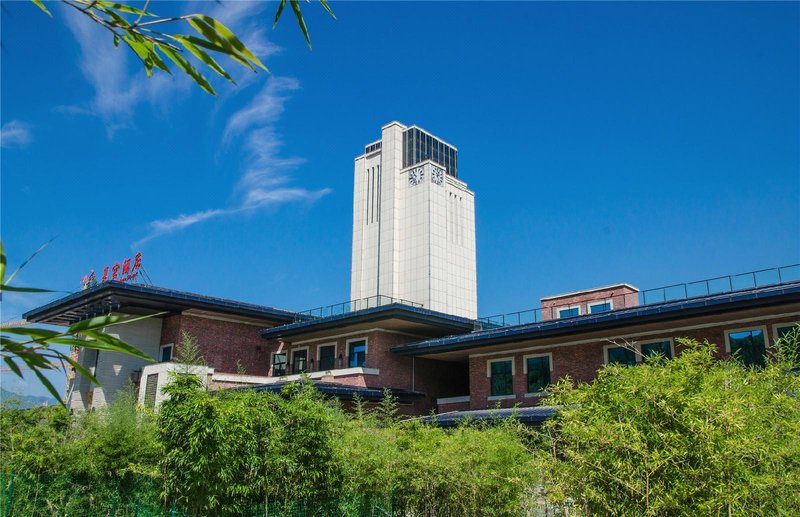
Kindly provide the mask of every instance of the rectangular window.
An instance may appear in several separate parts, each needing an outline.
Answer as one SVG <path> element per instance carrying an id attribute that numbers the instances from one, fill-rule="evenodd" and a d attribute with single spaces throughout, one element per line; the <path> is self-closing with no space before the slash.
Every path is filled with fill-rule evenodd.
<path id="1" fill-rule="evenodd" d="M 766 345 L 764 331 L 760 329 L 753 329 L 728 333 L 728 342 L 731 355 L 746 365 L 754 365 L 761 366 L 765 365 Z"/>
<path id="2" fill-rule="evenodd" d="M 292 352 L 292 374 L 299 374 L 305 372 L 307 368 L 308 351 L 306 348 L 301 350 L 296 350 Z"/>
<path id="3" fill-rule="evenodd" d="M 791 323 L 789 324 L 780 324 L 779 326 L 775 326 L 774 333 L 774 337 L 776 342 L 786 336 L 791 332 L 800 326 L 800 323 Z M 800 358 L 800 340 L 796 344 L 797 347 L 794 352 L 798 355 L 794 356 Z"/>
<path id="4" fill-rule="evenodd" d="M 668 359 L 672 359 L 671 342 L 667 339 L 666 341 L 650 342 L 641 344 L 641 351 L 644 357 L 658 354 Z"/>
<path id="5" fill-rule="evenodd" d="M 776 340 L 780 339 L 784 337 L 788 334 L 800 324 L 793 324 L 795 323 L 783 326 L 776 326 L 775 335 Z"/>
<path id="6" fill-rule="evenodd" d="M 578 305 L 574 307 L 563 308 L 558 310 L 558 318 L 565 318 L 572 317 L 580 315 L 580 309 Z"/>
<path id="7" fill-rule="evenodd" d="M 619 364 L 632 366 L 636 365 L 636 355 L 634 351 L 623 347 L 609 347 L 607 350 L 607 359 L 608 364 Z"/>
<path id="8" fill-rule="evenodd" d="M 364 367 L 365 363 L 366 349 L 366 341 L 362 340 L 349 343 L 349 367 L 353 368 L 358 367 Z"/>
<path id="9" fill-rule="evenodd" d="M 513 395 L 513 377 L 512 360 L 503 360 L 490 363 L 490 373 L 491 396 Z"/>
<path id="10" fill-rule="evenodd" d="M 157 391 L 158 373 L 147 375 L 145 386 L 145 391 L 144 400 L 145 406 L 150 407 L 154 407 L 155 405 Z M 89 404 L 91 405 L 91 401 Z"/>
<path id="11" fill-rule="evenodd" d="M 273 372 L 273 376 L 277 377 L 286 375 L 287 358 L 285 353 L 277 353 L 272 355 Z"/>
<path id="12" fill-rule="evenodd" d="M 173 351 L 173 347 L 174 346 L 171 344 L 160 346 L 160 362 L 168 362 L 172 360 Z"/>
<path id="13" fill-rule="evenodd" d="M 551 368 L 549 356 L 542 356 L 538 357 L 530 357 L 526 358 L 527 377 L 527 393 L 535 393 L 543 391 L 551 382 Z"/>
<path id="14" fill-rule="evenodd" d="M 590 314 L 597 313 L 607 312 L 612 310 L 612 305 L 611 301 L 606 301 L 599 303 L 591 304 L 588 306 Z"/>
<path id="15" fill-rule="evenodd" d="M 327 345 L 319 347 L 319 371 L 326 371 L 331 370 L 335 368 L 335 345 Z"/>

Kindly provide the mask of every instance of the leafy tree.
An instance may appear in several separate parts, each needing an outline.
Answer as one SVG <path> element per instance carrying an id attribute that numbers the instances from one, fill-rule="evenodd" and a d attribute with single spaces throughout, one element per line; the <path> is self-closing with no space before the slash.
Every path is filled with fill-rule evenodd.
<path id="1" fill-rule="evenodd" d="M 115 48 L 122 42 L 142 61 L 149 77 L 155 68 L 171 74 L 168 61 L 190 77 L 206 92 L 216 96 L 215 91 L 208 80 L 187 58 L 189 54 L 202 64 L 235 85 L 234 80 L 212 55 L 222 55 L 255 72 L 257 67 L 267 71 L 266 66 L 237 37 L 233 32 L 217 20 L 203 14 L 189 14 L 173 17 L 161 17 L 149 11 L 150 0 L 146 1 L 141 9 L 127 4 L 94 0 L 61 0 L 62 4 L 68 6 L 109 31 Z M 310 37 L 302 14 L 299 0 L 288 0 L 309 47 L 311 47 Z M 167 30 L 175 25 L 186 23 L 194 34 L 183 34 Z M 273 28 L 276 26 L 286 5 L 287 0 L 281 0 L 276 11 Z M 318 0 L 323 8 L 335 19 L 334 13 L 326 0 Z M 52 17 L 50 12 L 41 0 L 32 0 L 41 10 Z"/>
<path id="2" fill-rule="evenodd" d="M 717 361 L 715 345 L 688 340 L 679 340 L 686 347 L 677 359 L 647 358 L 642 366 L 632 367 L 610 365 L 601 370 L 595 382 L 575 386 L 566 378 L 550 388 L 549 403 L 560 407 L 557 417 L 545 424 L 537 457 L 550 498 L 561 503 L 571 498 L 590 515 L 798 515 L 800 506 L 800 377 L 790 371 L 796 366 L 777 354 L 762 368 L 748 368 L 733 360 Z M 780 348 L 797 347 L 796 334 L 794 343 L 782 343 Z"/>

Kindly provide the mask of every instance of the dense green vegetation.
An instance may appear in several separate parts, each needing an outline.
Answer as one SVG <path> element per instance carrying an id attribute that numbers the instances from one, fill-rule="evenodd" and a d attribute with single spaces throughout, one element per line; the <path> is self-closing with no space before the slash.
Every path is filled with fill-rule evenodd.
<path id="1" fill-rule="evenodd" d="M 685 351 L 675 360 L 651 359 L 636 367 L 608 366 L 594 383 L 574 386 L 567 379 L 552 387 L 550 402 L 559 405 L 560 415 L 540 428 L 526 428 L 510 420 L 446 430 L 398 420 L 392 399 L 368 410 L 360 403 L 353 414 L 345 414 L 336 403 L 322 398 L 310 384 L 289 385 L 280 395 L 240 390 L 208 393 L 193 376 L 179 376 L 169 388 L 170 396 L 157 415 L 136 406 L 132 394 L 120 396 L 108 409 L 71 416 L 61 407 L 3 410 L 0 451 L 5 496 L 14 471 L 14 515 L 145 515 L 145 511 L 197 515 L 277 515 L 283 510 L 298 515 L 543 515 L 545 496 L 557 508 L 569 505 L 570 515 L 797 515 L 800 511 L 800 380 L 797 357 L 783 351 L 759 369 L 746 368 L 733 361 L 715 361 L 713 345 L 687 342 Z M 8 510 L 9 497 L 2 500 L 3 512 Z"/>

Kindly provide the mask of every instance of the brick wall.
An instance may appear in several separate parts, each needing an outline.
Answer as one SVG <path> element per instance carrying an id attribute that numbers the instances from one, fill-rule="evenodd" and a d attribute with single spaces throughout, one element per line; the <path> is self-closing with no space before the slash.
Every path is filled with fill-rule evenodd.
<path id="1" fill-rule="evenodd" d="M 542 320 L 550 320 L 558 318 L 558 309 L 574 306 L 580 306 L 580 315 L 584 315 L 589 313 L 589 305 L 593 302 L 598 303 L 609 300 L 614 310 L 629 307 L 633 307 L 638 305 L 638 291 L 625 285 L 618 285 L 608 289 L 595 290 L 575 293 L 553 298 L 546 298 L 541 300 L 542 312 Z"/>
<path id="2" fill-rule="evenodd" d="M 527 383 L 523 362 L 526 355 L 547 353 L 552 354 L 551 382 L 555 382 L 560 378 L 569 375 L 575 382 L 591 382 L 596 376 L 597 371 L 605 364 L 604 347 L 611 344 L 606 339 L 614 339 L 610 336 L 593 342 L 563 346 L 546 345 L 539 348 L 528 346 L 531 350 L 517 352 L 499 353 L 488 356 L 474 356 L 470 358 L 469 368 L 470 382 L 470 409 L 493 407 L 498 404 L 502 407 L 510 407 L 516 404 L 527 406 L 535 405 L 547 400 L 540 397 L 526 397 Z M 725 346 L 725 333 L 730 330 L 749 329 L 766 327 L 768 346 L 774 345 L 774 330 L 777 325 L 796 322 L 796 318 L 775 318 L 745 323 L 732 323 L 706 328 L 673 332 L 667 328 L 660 334 L 625 338 L 629 342 L 640 342 L 683 337 L 695 339 L 701 342 L 707 340 L 717 346 L 717 356 L 721 359 L 730 357 Z M 490 392 L 490 380 L 487 376 L 487 361 L 509 357 L 514 360 L 513 398 L 500 400 L 489 400 Z M 674 346 L 676 355 L 680 354 L 682 346 L 675 341 Z M 671 327 L 680 327 L 682 322 L 672 322 Z"/>
<path id="3" fill-rule="evenodd" d="M 181 332 L 186 331 L 195 338 L 207 365 L 219 372 L 237 373 L 237 359 L 249 375 L 265 375 L 269 372 L 270 360 L 267 344 L 260 336 L 259 331 L 265 327 L 249 324 L 208 318 L 184 314 L 169 317 L 164 320 L 161 337 L 161 344 L 175 343 L 174 353 L 179 354 L 181 339 Z"/>
<path id="4" fill-rule="evenodd" d="M 348 350 L 350 342 L 364 339 L 368 340 L 364 367 L 379 370 L 379 375 L 347 377 L 338 376 L 329 380 L 337 383 L 381 388 L 385 387 L 410 390 L 425 393 L 425 399 L 414 403 L 408 414 L 419 414 L 426 413 L 436 405 L 436 398 L 461 395 L 467 395 L 469 386 L 467 364 L 403 357 L 389 352 L 390 347 L 399 344 L 417 341 L 419 338 L 388 332 L 374 330 L 339 338 L 317 340 L 307 343 L 290 343 L 276 340 L 268 342 L 267 351 L 270 358 L 272 353 L 285 352 L 290 363 L 293 350 L 308 348 L 308 357 L 314 359 L 313 371 L 318 371 L 318 347 L 336 343 L 336 368 L 340 367 L 338 355 L 342 354 L 342 368 L 348 368 Z"/>

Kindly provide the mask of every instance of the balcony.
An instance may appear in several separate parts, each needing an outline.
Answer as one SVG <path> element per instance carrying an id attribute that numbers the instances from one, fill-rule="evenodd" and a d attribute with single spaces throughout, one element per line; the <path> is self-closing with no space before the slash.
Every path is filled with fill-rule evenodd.
<path id="1" fill-rule="evenodd" d="M 352 300 L 299 312 L 295 318 L 295 322 L 307 321 L 310 319 L 319 319 L 346 314 L 362 310 L 395 304 L 399 304 L 417 308 L 423 308 L 422 304 L 406 300 L 380 295 L 356 300 Z"/>

